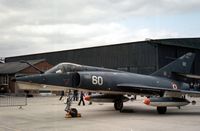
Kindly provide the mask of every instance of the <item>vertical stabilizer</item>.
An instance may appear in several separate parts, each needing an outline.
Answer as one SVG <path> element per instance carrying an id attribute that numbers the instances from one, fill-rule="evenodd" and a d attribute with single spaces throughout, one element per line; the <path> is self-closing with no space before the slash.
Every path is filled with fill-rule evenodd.
<path id="1" fill-rule="evenodd" d="M 182 73 L 186 73 L 186 74 L 190 73 L 191 69 L 195 56 L 195 54 L 193 53 L 188 53 L 184 55 L 174 61 L 163 67 L 157 71 L 152 74 L 154 76 L 166 77 L 170 78 L 172 73 L 173 72 Z"/>

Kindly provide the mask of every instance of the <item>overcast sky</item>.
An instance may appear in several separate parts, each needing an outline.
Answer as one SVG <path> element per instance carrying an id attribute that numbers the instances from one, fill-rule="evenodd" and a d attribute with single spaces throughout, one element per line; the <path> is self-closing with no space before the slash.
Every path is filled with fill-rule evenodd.
<path id="1" fill-rule="evenodd" d="M 16 56 L 21 55 L 45 52 L 80 48 L 119 43 L 143 40 L 146 38 L 156 39 L 165 38 L 188 37 L 200 37 L 200 0 L 0 0 L 0 57 Z"/>

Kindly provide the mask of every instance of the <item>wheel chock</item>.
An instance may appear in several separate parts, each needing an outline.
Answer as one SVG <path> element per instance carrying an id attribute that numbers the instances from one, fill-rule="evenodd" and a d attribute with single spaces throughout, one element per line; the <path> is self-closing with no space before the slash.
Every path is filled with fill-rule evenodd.
<path id="1" fill-rule="evenodd" d="M 77 116 L 73 116 L 69 113 L 66 113 L 65 119 L 66 118 L 70 118 L 81 117 L 81 114 L 79 113 L 77 113 Z"/>
<path id="2" fill-rule="evenodd" d="M 66 118 L 72 118 L 72 117 L 70 113 L 66 113 L 65 119 Z"/>
<path id="3" fill-rule="evenodd" d="M 81 117 L 81 114 L 79 113 L 78 112 L 77 117 Z"/>

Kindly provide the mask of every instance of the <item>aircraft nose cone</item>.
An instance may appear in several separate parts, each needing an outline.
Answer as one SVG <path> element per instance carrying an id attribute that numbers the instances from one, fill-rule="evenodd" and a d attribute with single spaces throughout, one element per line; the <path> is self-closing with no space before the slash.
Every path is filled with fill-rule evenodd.
<path id="1" fill-rule="evenodd" d="M 31 81 L 29 77 L 28 76 L 24 76 L 22 77 L 18 77 L 12 80 L 16 81 L 29 82 Z"/>
<path id="2" fill-rule="evenodd" d="M 16 82 L 21 81 L 19 82 L 24 82 L 37 83 L 41 84 L 42 83 L 45 81 L 45 77 L 43 77 L 40 75 L 31 75 L 33 76 L 29 76 L 17 77 L 15 80 Z"/>

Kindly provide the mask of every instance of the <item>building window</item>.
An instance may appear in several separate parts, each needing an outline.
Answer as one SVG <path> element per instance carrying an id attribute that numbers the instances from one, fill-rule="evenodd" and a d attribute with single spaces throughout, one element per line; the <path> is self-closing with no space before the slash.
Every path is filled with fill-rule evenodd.
<path id="1" fill-rule="evenodd" d="M 8 75 L 4 75 L 0 76 L 0 84 L 3 85 L 8 85 L 8 80 L 9 82 L 8 77 L 9 79 Z"/>

